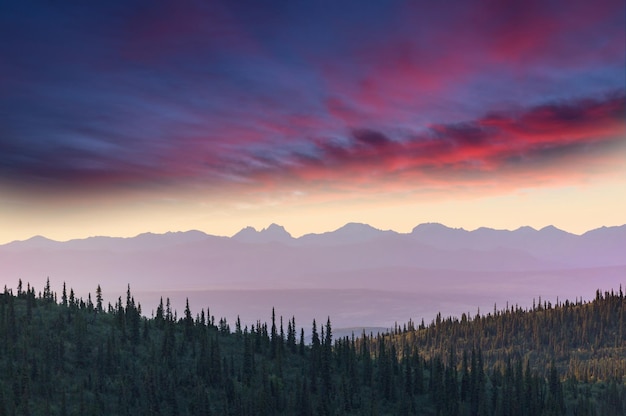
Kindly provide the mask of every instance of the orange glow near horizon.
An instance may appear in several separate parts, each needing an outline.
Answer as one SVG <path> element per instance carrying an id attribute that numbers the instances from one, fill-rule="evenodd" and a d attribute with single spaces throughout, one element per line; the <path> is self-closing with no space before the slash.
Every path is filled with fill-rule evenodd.
<path id="1" fill-rule="evenodd" d="M 231 236 L 247 225 L 261 230 L 273 222 L 282 225 L 295 237 L 310 233 L 319 233 L 334 230 L 349 222 L 363 222 L 380 229 L 390 229 L 400 232 L 410 232 L 413 227 L 423 222 L 438 222 L 448 226 L 470 230 L 484 226 L 499 229 L 514 229 L 527 225 L 539 229 L 550 224 L 576 235 L 601 226 L 621 225 L 625 223 L 623 214 L 626 210 L 626 169 L 621 177 L 602 177 L 594 181 L 563 186 L 517 188 L 504 192 L 498 189 L 482 188 L 479 194 L 470 187 L 461 186 L 429 191 L 395 191 L 353 195 L 332 194 L 312 195 L 297 191 L 259 195 L 249 198 L 237 196 L 212 202 L 210 195 L 190 194 L 172 197 L 135 200 L 82 202 L 69 205 L 59 203 L 49 204 L 5 199 L 0 204 L 0 244 L 27 239 L 37 234 L 59 241 L 92 236 L 108 236 L 131 237 L 144 232 L 161 233 L 196 229 L 214 235 Z"/>

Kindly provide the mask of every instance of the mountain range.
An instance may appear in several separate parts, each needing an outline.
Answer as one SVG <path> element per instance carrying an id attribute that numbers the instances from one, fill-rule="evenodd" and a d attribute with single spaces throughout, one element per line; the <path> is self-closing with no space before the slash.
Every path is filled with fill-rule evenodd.
<path id="1" fill-rule="evenodd" d="M 272 244 L 293 247 L 307 247 L 312 250 L 326 247 L 355 246 L 385 248 L 395 247 L 395 250 L 410 251 L 411 255 L 444 251 L 448 254 L 452 253 L 457 261 L 451 263 L 448 255 L 443 263 L 429 255 L 424 261 L 431 267 L 440 268 L 493 270 L 508 269 L 532 269 L 611 266 L 626 264 L 626 225 L 594 229 L 581 235 L 572 234 L 550 225 L 539 230 L 529 227 L 521 227 L 513 231 L 484 228 L 468 231 L 461 228 L 450 228 L 438 223 L 426 223 L 418 225 L 409 233 L 404 234 L 389 230 L 380 230 L 366 224 L 349 223 L 334 231 L 317 234 L 307 234 L 295 239 L 283 226 L 275 224 L 259 231 L 252 227 L 244 228 L 230 238 L 210 235 L 200 231 L 170 232 L 163 234 L 144 233 L 132 238 L 108 237 L 93 237 L 60 242 L 37 236 L 24 241 L 16 241 L 0 246 L 2 252 L 19 252 L 34 250 L 62 250 L 127 252 L 148 251 L 196 245 L 232 247 L 242 243 L 256 245 Z M 500 262 L 490 258 L 487 263 L 471 265 L 459 257 L 468 250 L 480 258 L 485 254 L 497 254 L 508 257 L 501 267 Z M 399 246 L 406 246 L 403 250 Z"/>
<path id="2" fill-rule="evenodd" d="M 0 246 L 0 281 L 12 288 L 19 278 L 41 289 L 48 277 L 57 288 L 65 281 L 80 294 L 92 293 L 99 283 L 106 293 L 123 294 L 128 284 L 139 297 L 142 293 L 153 302 L 158 294 L 172 296 L 180 305 L 185 297 L 207 295 L 220 291 L 217 302 L 227 298 L 234 302 L 237 295 L 225 296 L 226 291 L 264 291 L 255 298 L 267 308 L 285 301 L 280 296 L 295 296 L 302 300 L 294 304 L 303 308 L 310 302 L 320 303 L 332 298 L 326 310 L 346 315 L 345 325 L 386 325 L 396 319 L 406 322 L 413 310 L 425 316 L 438 312 L 461 313 L 482 305 L 488 299 L 528 304 L 535 297 L 563 296 L 571 299 L 594 293 L 596 288 L 615 288 L 626 280 L 626 225 L 599 228 L 577 236 L 551 226 L 536 230 L 527 226 L 511 231 L 482 228 L 472 231 L 431 223 L 418 225 L 409 233 L 380 230 L 365 224 L 350 223 L 334 231 L 320 234 L 307 234 L 295 239 L 281 226 L 274 224 L 260 231 L 248 226 L 231 237 L 212 236 L 199 231 L 173 232 L 162 234 L 145 233 L 132 238 L 98 237 L 58 242 L 40 236 Z M 388 319 L 364 322 L 357 319 L 373 303 L 390 315 Z M 312 291 L 324 289 L 346 294 L 329 297 Z M 224 300 L 223 309 L 231 308 Z"/>

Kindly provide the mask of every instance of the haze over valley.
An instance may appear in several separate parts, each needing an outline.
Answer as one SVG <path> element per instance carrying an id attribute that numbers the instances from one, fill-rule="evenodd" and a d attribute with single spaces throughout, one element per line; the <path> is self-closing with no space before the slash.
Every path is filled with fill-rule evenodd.
<path id="1" fill-rule="evenodd" d="M 540 298 L 555 303 L 556 299 L 592 298 L 596 289 L 619 288 L 626 275 L 626 226 L 599 228 L 577 236 L 549 226 L 537 231 L 527 226 L 511 231 L 484 228 L 468 231 L 433 223 L 417 225 L 410 233 L 378 230 L 366 224 L 350 223 L 332 232 L 293 237 L 283 227 L 273 224 L 259 231 L 248 226 L 230 238 L 209 235 L 199 231 L 143 234 L 130 238 L 97 237 L 59 242 L 39 237 L 0 246 L 1 279 L 12 287 L 21 279 L 41 290 L 49 276 L 52 287 L 59 291 L 63 282 L 85 298 L 100 284 L 106 300 L 114 304 L 119 296 L 124 298 L 128 283 L 146 315 L 150 317 L 161 297 L 171 299 L 173 308 L 183 311 L 186 297 L 196 309 L 209 307 L 216 318 L 225 317 L 232 324 L 239 314 L 243 322 L 253 323 L 258 319 L 267 319 L 273 306 L 286 319 L 295 316 L 300 325 L 306 326 L 315 318 L 322 322 L 329 315 L 337 327 L 389 327 L 409 320 L 430 322 L 439 311 L 443 316 L 492 311 L 495 302 L 499 308 L 508 304 L 529 307 Z"/>

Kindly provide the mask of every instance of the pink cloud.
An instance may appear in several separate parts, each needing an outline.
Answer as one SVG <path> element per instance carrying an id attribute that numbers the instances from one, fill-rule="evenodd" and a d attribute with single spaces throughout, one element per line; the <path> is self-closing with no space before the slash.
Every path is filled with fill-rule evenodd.
<path id="1" fill-rule="evenodd" d="M 591 158 L 598 158 L 597 149 L 607 149 L 624 139 L 626 98 L 622 93 L 602 100 L 585 100 L 534 107 L 518 114 L 491 114 L 470 122 L 442 125 L 431 125 L 427 131 L 416 134 L 409 140 L 391 138 L 380 132 L 371 130 L 353 130 L 348 141 L 315 140 L 318 156 L 314 159 L 298 158 L 298 167 L 289 169 L 289 175 L 294 175 L 306 182 L 325 181 L 332 187 L 333 181 L 352 183 L 367 183 L 371 181 L 387 181 L 402 177 L 407 187 L 415 186 L 410 179 L 429 176 L 453 178 L 460 183 L 476 175 L 511 171 L 531 173 L 541 179 L 542 168 L 550 164 L 562 166 L 574 156 L 588 153 Z"/>
<path id="2" fill-rule="evenodd" d="M 398 11 L 396 18 L 388 31 L 357 46 L 343 59 L 332 58 L 312 63 L 318 66 L 331 94 L 326 103 L 330 116 L 352 127 L 362 125 L 376 126 L 387 123 L 411 122 L 417 115 L 424 113 L 432 115 L 435 110 L 453 100 L 479 102 L 484 98 L 476 95 L 468 96 L 467 86 L 485 77 L 490 77 L 490 81 L 500 81 L 504 87 L 513 90 L 534 89 L 540 94 L 550 86 L 539 86 L 532 76 L 547 71 L 563 71 L 564 77 L 575 71 L 588 70 L 608 62 L 623 61 L 623 52 L 626 47 L 623 27 L 623 4 L 608 2 L 598 5 L 587 2 L 574 2 L 561 9 L 538 2 L 490 2 L 455 8 L 432 7 L 426 8 L 418 1 Z M 461 112 L 456 115 L 474 116 L 478 115 Z M 622 18 L 616 19 L 615 15 L 620 9 Z M 445 111 L 455 111 L 448 106 Z"/>
<path id="3" fill-rule="evenodd" d="M 155 184 L 174 186 L 188 182 L 213 187 L 276 187 L 300 181 L 331 187 L 372 180 L 405 182 L 408 186 L 431 175 L 463 181 L 485 172 L 529 172 L 589 151 L 594 159 L 624 135 L 624 94 L 598 100 L 579 98 L 618 88 L 615 67 L 624 63 L 623 1 L 571 1 L 566 7 L 538 1 L 491 2 L 440 6 L 417 1 L 370 9 L 357 3 L 346 9 L 346 20 L 314 8 L 251 9 L 223 3 L 155 4 L 148 9 L 131 5 L 106 15 L 93 12 L 94 31 L 85 33 L 54 21 L 47 22 L 51 34 L 57 33 L 53 49 L 23 41 L 11 48 L 12 63 L 24 59 L 23 68 L 34 68 L 28 89 L 21 90 L 19 76 L 14 76 L 5 99 L 9 111 L 0 136 L 0 170 L 16 184 L 33 183 L 86 190 Z M 28 74 L 19 65 L 8 74 Z M 104 70 L 88 63 L 108 61 Z M 52 55 L 49 71 L 40 63 Z M 33 29 L 47 21 L 31 23 Z M 121 62 L 110 58 L 122 54 Z M 35 52 L 24 53 L 25 45 Z"/>

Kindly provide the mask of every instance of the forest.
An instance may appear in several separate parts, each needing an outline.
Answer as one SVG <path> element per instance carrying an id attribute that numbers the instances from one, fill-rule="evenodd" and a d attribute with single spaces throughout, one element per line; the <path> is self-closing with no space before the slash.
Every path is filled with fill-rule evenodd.
<path id="1" fill-rule="evenodd" d="M 152 317 L 146 317 L 128 287 L 126 298 L 105 304 L 101 287 L 97 286 L 94 297 L 80 298 L 64 284 L 60 295 L 52 291 L 49 283 L 40 291 L 20 281 L 15 291 L 6 287 L 0 295 L 0 415 L 443 415 L 533 416 L 538 415 L 626 415 L 626 335 L 624 331 L 625 301 L 621 286 L 618 292 L 596 292 L 593 301 L 537 302 L 527 310 L 514 305 L 473 316 L 447 317 L 438 316 L 431 322 L 399 324 L 384 334 L 361 334 L 335 339 L 330 321 L 299 325 L 294 317 L 273 316 L 270 323 L 258 321 L 250 326 L 215 318 L 208 307 L 193 313 L 188 302 L 181 315 L 162 299 Z"/>

